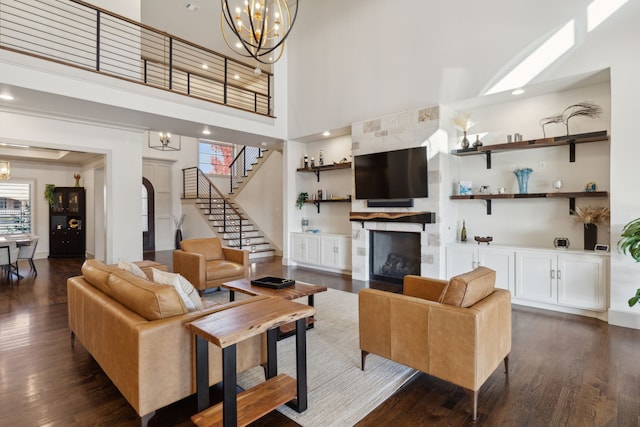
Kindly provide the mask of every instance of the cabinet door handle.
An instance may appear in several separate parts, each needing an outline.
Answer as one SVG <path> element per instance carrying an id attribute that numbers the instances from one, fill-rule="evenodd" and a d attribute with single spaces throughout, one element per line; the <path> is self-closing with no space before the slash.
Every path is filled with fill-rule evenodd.
<path id="1" fill-rule="evenodd" d="M 558 280 L 561 280 L 561 271 L 559 270 L 557 270 L 557 276 Z"/>
<path id="2" fill-rule="evenodd" d="M 554 279 L 555 279 L 555 270 L 551 270 L 551 278 Z"/>

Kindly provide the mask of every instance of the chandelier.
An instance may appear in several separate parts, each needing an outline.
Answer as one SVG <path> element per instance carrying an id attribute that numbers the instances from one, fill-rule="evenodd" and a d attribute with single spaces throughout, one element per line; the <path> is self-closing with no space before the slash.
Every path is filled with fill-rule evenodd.
<path id="1" fill-rule="evenodd" d="M 222 6 L 221 29 L 226 44 L 236 53 L 242 56 L 251 57 L 264 64 L 273 64 L 281 57 L 284 47 L 284 42 L 295 22 L 298 10 L 298 0 L 290 0 L 292 7 L 287 4 L 287 0 L 243 0 L 244 6 L 240 7 L 240 0 L 232 0 L 232 4 L 237 2 L 234 8 L 230 7 L 228 0 L 221 0 Z M 230 37 L 229 30 L 234 35 Z"/>
<path id="2" fill-rule="evenodd" d="M 151 136 L 151 132 L 148 132 L 148 144 L 149 148 L 150 148 L 162 151 L 181 151 L 181 136 L 178 136 L 178 140 L 177 144 L 171 140 L 172 137 L 170 133 L 159 132 L 159 144 L 152 142 Z"/>
<path id="3" fill-rule="evenodd" d="M 0 180 L 6 180 L 10 179 L 10 162 L 8 161 L 0 161 Z"/>

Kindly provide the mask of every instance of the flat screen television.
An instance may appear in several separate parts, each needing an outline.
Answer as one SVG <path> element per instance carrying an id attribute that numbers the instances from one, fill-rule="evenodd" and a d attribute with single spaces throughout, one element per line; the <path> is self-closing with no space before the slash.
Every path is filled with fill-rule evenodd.
<path id="1" fill-rule="evenodd" d="M 427 152 L 426 146 L 357 156 L 354 157 L 356 199 L 397 199 L 420 198 L 428 197 Z"/>

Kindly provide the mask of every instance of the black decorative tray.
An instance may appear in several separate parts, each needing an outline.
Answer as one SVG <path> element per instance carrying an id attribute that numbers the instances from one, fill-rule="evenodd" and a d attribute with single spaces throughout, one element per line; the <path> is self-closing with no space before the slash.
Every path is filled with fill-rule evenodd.
<path id="1" fill-rule="evenodd" d="M 269 277 L 265 277 L 251 280 L 251 285 L 276 289 L 280 289 L 291 286 L 295 284 L 295 280 L 282 278 L 273 277 L 267 276 Z"/>

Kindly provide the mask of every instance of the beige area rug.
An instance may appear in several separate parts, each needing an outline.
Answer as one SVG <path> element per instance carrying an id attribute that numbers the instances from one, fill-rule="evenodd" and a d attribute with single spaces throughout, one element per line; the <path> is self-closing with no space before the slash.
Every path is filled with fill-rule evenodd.
<path id="1" fill-rule="evenodd" d="M 315 295 L 316 317 L 315 328 L 307 331 L 308 397 L 308 409 L 300 414 L 285 405 L 277 409 L 285 415 L 305 427 L 335 426 L 340 427 L 352 426 L 388 398 L 415 374 L 415 370 L 374 355 L 368 355 L 367 360 L 366 371 L 360 370 L 360 355 L 358 329 L 358 298 L 356 294 L 331 289 Z M 278 373 L 284 372 L 295 378 L 295 337 L 290 337 L 278 342 Z M 239 385 L 245 389 L 264 381 L 264 371 L 260 368 L 255 368 L 238 376 Z M 306 297 L 299 301 L 306 303 Z"/>

